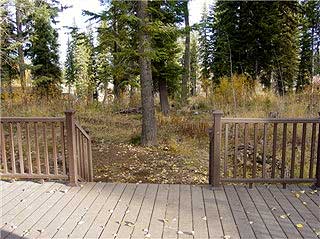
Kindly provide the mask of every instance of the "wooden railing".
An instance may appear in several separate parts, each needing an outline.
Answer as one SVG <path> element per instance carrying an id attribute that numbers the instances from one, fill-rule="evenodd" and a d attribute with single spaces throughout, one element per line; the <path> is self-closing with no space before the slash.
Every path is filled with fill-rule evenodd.
<path id="1" fill-rule="evenodd" d="M 66 117 L 1 117 L 1 125 L 0 129 L 1 141 L 1 161 L 0 174 L 1 178 L 15 178 L 38 179 L 57 179 L 70 180 L 70 185 L 77 185 L 78 180 L 93 181 L 92 168 L 91 141 L 89 136 L 74 119 L 74 111 L 65 111 Z"/>
<path id="2" fill-rule="evenodd" d="M 281 183 L 285 186 L 288 183 L 315 183 L 316 187 L 320 187 L 320 118 L 291 118 L 287 119 L 281 118 L 222 118 L 223 113 L 220 111 L 214 111 L 213 116 L 213 126 L 209 134 L 210 141 L 209 160 L 209 183 L 214 186 L 218 186 L 222 183 L 249 183 L 250 187 L 254 183 Z"/>

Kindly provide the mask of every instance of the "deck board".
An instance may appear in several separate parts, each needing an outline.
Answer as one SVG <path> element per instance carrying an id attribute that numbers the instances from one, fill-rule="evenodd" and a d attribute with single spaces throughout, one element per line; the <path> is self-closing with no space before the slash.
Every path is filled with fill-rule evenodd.
<path id="1" fill-rule="evenodd" d="M 41 184 L 30 182 L 19 181 L 11 183 L 0 181 L 1 189 L 4 194 L 1 209 L 0 237 L 8 239 L 59 238 L 190 238 L 198 239 L 213 238 L 316 238 L 320 232 L 319 207 L 319 193 L 309 188 L 289 184 L 286 190 L 276 186 L 256 186 L 251 189 L 241 185 L 216 187 L 188 185 L 144 184 L 85 183 L 80 187 L 71 187 L 59 182 L 48 182 Z M 303 224 L 303 228 L 297 228 L 298 223 Z"/>

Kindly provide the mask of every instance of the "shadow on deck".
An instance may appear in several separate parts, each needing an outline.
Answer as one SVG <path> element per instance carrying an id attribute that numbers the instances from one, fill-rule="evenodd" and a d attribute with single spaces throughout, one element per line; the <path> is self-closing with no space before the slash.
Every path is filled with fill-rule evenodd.
<path id="1" fill-rule="evenodd" d="M 12 183 L 0 181 L 1 189 L 1 238 L 127 238 L 251 238 L 318 238 L 320 233 L 320 199 L 319 192 L 306 187 L 292 185 L 285 189 L 275 186 L 257 186 L 250 189 L 244 186 L 225 186 L 218 188 L 207 186 L 140 184 L 92 183 L 85 183 L 79 187 L 70 187 L 60 183 L 48 182 L 41 184 L 25 181 L 19 181 Z"/>

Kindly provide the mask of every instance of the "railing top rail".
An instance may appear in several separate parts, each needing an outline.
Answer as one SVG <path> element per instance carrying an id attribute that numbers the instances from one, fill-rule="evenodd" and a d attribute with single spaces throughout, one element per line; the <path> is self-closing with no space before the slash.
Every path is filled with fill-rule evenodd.
<path id="1" fill-rule="evenodd" d="M 75 122 L 75 125 L 85 137 L 89 140 L 90 140 L 90 137 L 88 133 L 82 128 L 78 122 Z"/>
<path id="2" fill-rule="evenodd" d="M 65 118 L 63 117 L 0 117 L 0 121 L 5 123 L 7 122 L 11 123 L 9 122 L 64 122 L 65 120 Z"/>
<path id="3" fill-rule="evenodd" d="M 320 123 L 320 118 L 222 118 L 222 123 Z"/>

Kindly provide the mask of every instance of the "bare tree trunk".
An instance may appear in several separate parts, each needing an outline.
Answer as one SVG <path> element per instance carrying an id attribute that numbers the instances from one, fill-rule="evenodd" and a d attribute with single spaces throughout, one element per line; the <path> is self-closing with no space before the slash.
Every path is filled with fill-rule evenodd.
<path id="1" fill-rule="evenodd" d="M 166 79 L 160 79 L 159 82 L 159 89 L 160 101 L 161 111 L 166 117 L 169 113 L 169 106 L 168 95 L 167 84 Z"/>
<path id="2" fill-rule="evenodd" d="M 19 67 L 20 81 L 22 92 L 24 95 L 26 86 L 25 66 L 24 58 L 23 45 L 23 37 L 21 15 L 21 6 L 19 1 L 17 1 L 16 6 L 16 16 L 17 34 L 17 41 L 19 42 L 18 51 L 18 61 Z"/>
<path id="3" fill-rule="evenodd" d="M 102 103 L 104 106 L 106 104 L 108 93 L 108 85 L 106 82 L 104 85 L 104 95 Z"/>
<path id="4" fill-rule="evenodd" d="M 182 80 L 182 103 L 185 104 L 188 97 L 188 85 L 190 78 L 190 33 L 189 16 L 188 5 L 188 1 L 186 1 L 182 4 L 184 4 L 184 17 L 186 34 L 185 43 L 184 63 L 184 72 Z"/>
<path id="5" fill-rule="evenodd" d="M 150 48 L 150 38 L 146 31 L 147 22 L 148 22 L 147 14 L 148 0 L 140 0 L 136 2 L 138 6 L 137 15 L 140 20 L 139 37 L 139 55 L 140 73 L 141 89 L 142 111 L 142 131 L 141 144 L 144 146 L 153 145 L 157 145 L 157 132 L 154 103 L 153 88 L 152 74 L 151 67 L 151 61 L 148 55 Z"/>

